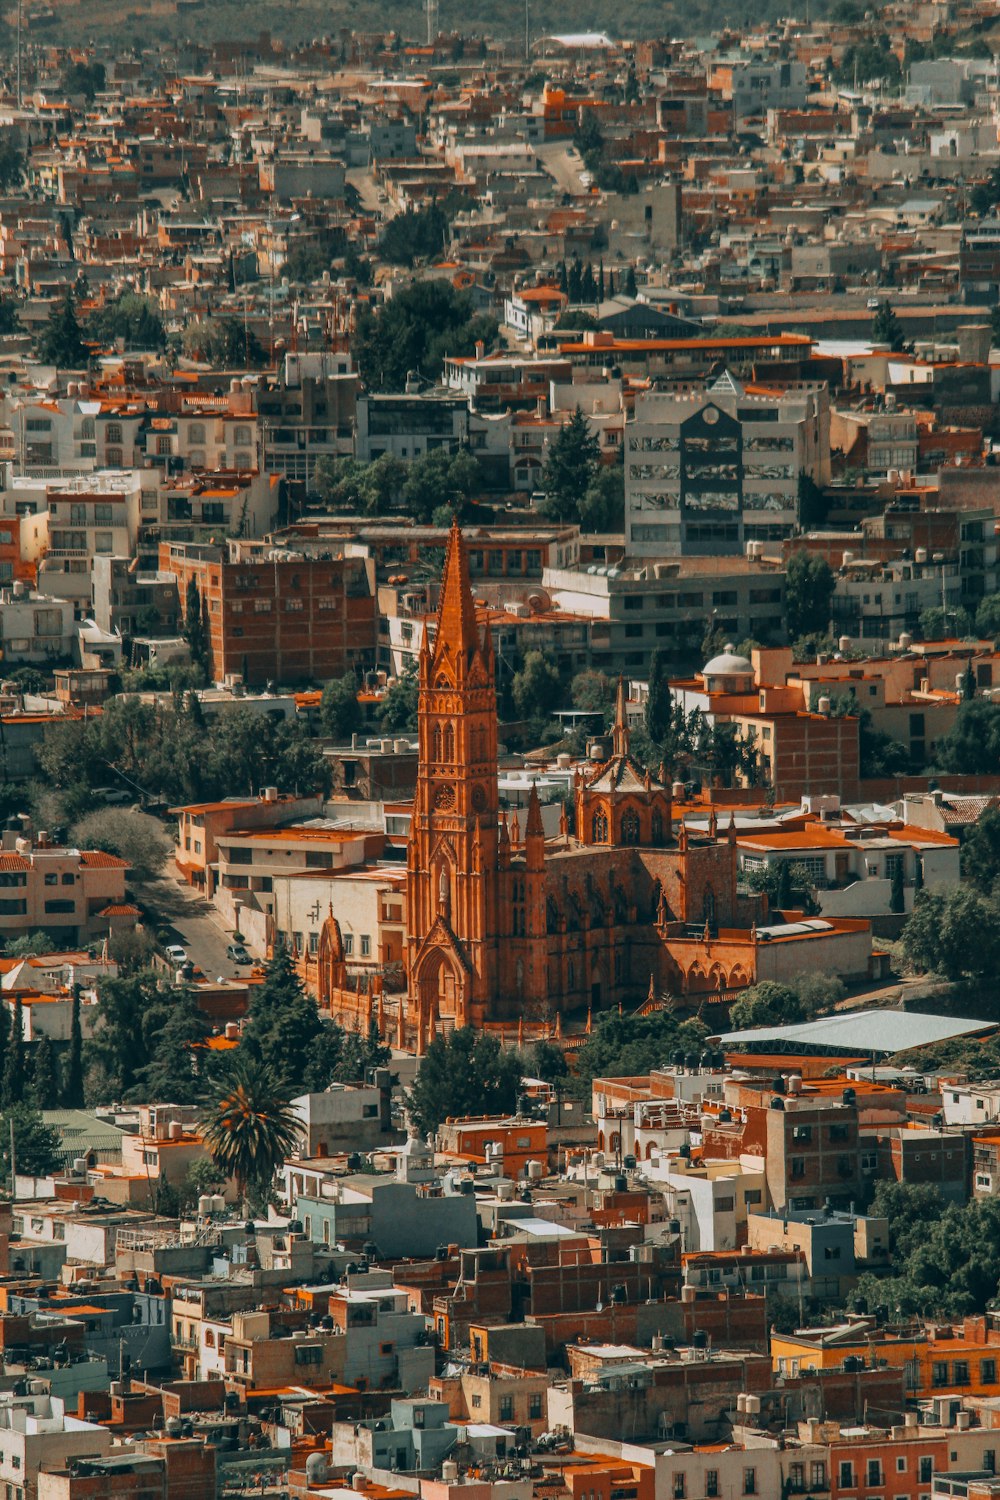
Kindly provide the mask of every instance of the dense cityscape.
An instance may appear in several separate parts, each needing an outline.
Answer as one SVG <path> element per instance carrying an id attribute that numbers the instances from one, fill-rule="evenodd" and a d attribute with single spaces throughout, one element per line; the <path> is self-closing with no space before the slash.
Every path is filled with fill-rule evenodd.
<path id="1" fill-rule="evenodd" d="M 789 18 L 530 4 L 487 25 L 480 5 L 359 6 L 311 36 L 315 8 L 157 0 L 119 17 L 67 0 L 17 0 L 0 28 L 0 1500 L 1000 1500 L 1000 17 L 983 2 L 833 3 Z"/>

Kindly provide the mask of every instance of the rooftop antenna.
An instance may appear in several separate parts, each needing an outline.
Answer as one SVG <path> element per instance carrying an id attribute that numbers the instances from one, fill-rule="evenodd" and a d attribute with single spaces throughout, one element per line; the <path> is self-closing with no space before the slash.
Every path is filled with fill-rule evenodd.
<path id="1" fill-rule="evenodd" d="M 424 6 L 426 18 L 426 41 L 428 47 L 432 47 L 437 39 L 439 27 L 439 0 L 424 0 Z"/>

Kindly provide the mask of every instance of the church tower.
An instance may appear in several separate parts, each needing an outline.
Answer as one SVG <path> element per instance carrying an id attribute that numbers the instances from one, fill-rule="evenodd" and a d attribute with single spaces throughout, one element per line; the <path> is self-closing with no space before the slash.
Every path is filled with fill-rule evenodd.
<path id="1" fill-rule="evenodd" d="M 479 633 L 462 535 L 456 521 L 449 536 L 432 649 L 425 631 L 419 658 L 419 768 L 408 851 L 407 909 L 409 997 L 421 1052 L 444 1017 L 458 1025 L 481 1023 L 498 982 L 498 843 L 497 728 L 494 655 L 488 623 Z"/>

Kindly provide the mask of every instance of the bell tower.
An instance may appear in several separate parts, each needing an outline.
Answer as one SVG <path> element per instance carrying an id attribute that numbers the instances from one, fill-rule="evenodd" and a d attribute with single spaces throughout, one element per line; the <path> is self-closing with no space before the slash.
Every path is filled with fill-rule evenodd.
<path id="1" fill-rule="evenodd" d="M 488 623 L 479 633 L 463 537 L 456 521 L 450 531 L 432 649 L 425 631 L 420 653 L 418 719 L 419 767 L 408 851 L 407 909 L 409 995 L 421 1050 L 445 1016 L 459 1025 L 482 1022 L 498 981 L 497 896 L 498 797 L 495 663 Z"/>

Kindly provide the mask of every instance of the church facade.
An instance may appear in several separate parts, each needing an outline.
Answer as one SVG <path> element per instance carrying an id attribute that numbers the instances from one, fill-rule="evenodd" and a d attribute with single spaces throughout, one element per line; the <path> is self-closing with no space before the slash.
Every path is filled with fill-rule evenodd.
<path id="1" fill-rule="evenodd" d="M 611 756 L 575 777 L 572 824 L 565 810 L 558 836 L 546 839 L 536 794 L 532 792 L 523 828 L 498 805 L 495 663 L 489 627 L 478 625 L 461 531 L 454 526 L 449 541 L 432 646 L 426 634 L 419 662 L 419 772 L 408 847 L 406 987 L 395 1018 L 396 1043 L 420 1050 L 445 1026 L 543 1021 L 625 1005 L 632 1008 L 649 992 L 710 997 L 754 982 L 755 922 L 761 899 L 737 893 L 735 828 L 688 838 L 682 823 L 675 837 L 669 782 L 638 764 L 630 752 L 623 686 L 619 687 Z M 336 1014 L 384 1015 L 385 996 L 361 998 L 345 989 L 346 969 L 332 914 L 319 944 L 320 1002 Z"/>

